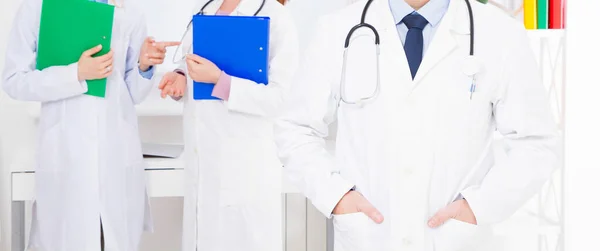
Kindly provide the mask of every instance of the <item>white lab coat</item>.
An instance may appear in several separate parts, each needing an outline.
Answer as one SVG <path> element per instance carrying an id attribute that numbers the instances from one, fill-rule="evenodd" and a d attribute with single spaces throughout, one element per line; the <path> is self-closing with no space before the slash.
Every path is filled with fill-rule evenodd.
<path id="1" fill-rule="evenodd" d="M 282 167 L 277 155 L 273 135 L 273 118 L 278 114 L 287 94 L 298 63 L 298 46 L 296 30 L 291 15 L 286 8 L 274 0 L 268 0 L 259 15 L 271 17 L 269 59 L 269 82 L 266 86 L 244 79 L 232 77 L 229 101 L 211 100 L 194 100 L 191 94 L 193 90 L 193 81 L 188 77 L 188 90 L 184 99 L 185 105 L 184 112 L 186 172 L 183 243 L 183 250 L 222 251 L 240 250 L 249 251 L 280 251 L 282 247 L 282 220 L 281 210 Z M 232 15 L 250 16 L 254 14 L 263 0 L 242 0 Z M 215 14 L 223 0 L 215 0 L 205 11 L 209 14 Z M 183 44 L 185 52 L 191 47 L 191 35 Z M 182 65 L 180 69 L 187 72 L 186 66 Z"/>
<path id="2" fill-rule="evenodd" d="M 145 186 L 144 166 L 134 105 L 141 102 L 152 88 L 151 82 L 140 75 L 137 62 L 140 48 L 146 36 L 145 19 L 130 8 L 116 8 L 111 47 L 114 51 L 114 70 L 107 82 L 106 99 L 82 94 L 87 91 L 87 83 L 78 81 L 77 63 L 66 66 L 51 67 L 41 71 L 35 70 L 37 44 L 42 0 L 26 0 L 19 9 L 9 40 L 3 79 L 3 88 L 8 95 L 18 100 L 42 102 L 39 124 L 39 136 L 37 154 L 35 199 L 30 247 L 45 251 L 100 251 L 100 224 L 102 220 L 107 251 L 128 251 L 137 250 L 144 227 L 150 227 L 150 218 Z"/>
<path id="3" fill-rule="evenodd" d="M 490 235 L 490 225 L 506 219 L 539 190 L 557 165 L 558 137 L 535 60 L 522 25 L 493 7 L 472 1 L 475 23 L 475 52 L 485 68 L 477 76 L 477 89 L 471 101 L 469 97 L 470 79 L 463 72 L 464 61 L 469 52 L 469 16 L 464 0 L 452 0 L 413 82 L 402 45 L 387 0 L 375 0 L 365 20 L 376 27 L 381 37 L 381 93 L 375 101 L 362 107 L 356 107 L 343 103 L 338 106 L 344 40 L 348 31 L 359 21 L 366 0 L 357 3 L 322 18 L 313 42 L 308 51 L 291 93 L 289 109 L 275 127 L 279 152 L 290 178 L 323 214 L 329 216 L 341 197 L 353 186 L 384 214 L 384 224 L 376 225 L 361 213 L 333 216 L 336 251 L 390 250 L 415 251 L 446 251 L 487 250 L 482 245 Z M 374 37 L 369 29 L 358 29 L 353 37 L 348 56 L 346 96 L 350 101 L 366 96 L 374 91 L 376 80 Z M 440 209 L 459 198 L 461 194 L 467 199 L 478 221 L 478 226 L 452 220 L 437 229 L 429 229 L 425 222 Z M 492 154 L 491 144 L 495 130 L 502 134 L 508 161 L 497 164 Z M 324 139 L 329 133 L 329 124 L 337 121 L 336 149 L 334 156 L 326 152 Z"/>

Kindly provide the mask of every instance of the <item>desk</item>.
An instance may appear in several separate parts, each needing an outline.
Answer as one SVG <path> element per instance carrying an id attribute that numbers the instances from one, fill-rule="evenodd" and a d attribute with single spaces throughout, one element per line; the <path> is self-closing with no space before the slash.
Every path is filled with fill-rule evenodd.
<path id="1" fill-rule="evenodd" d="M 147 188 L 150 197 L 184 197 L 184 182 L 183 157 L 177 159 L 155 158 L 145 158 L 148 167 L 146 168 Z M 29 171 L 16 171 L 11 173 L 11 178 L 12 224 L 12 251 L 23 251 L 25 248 L 25 237 L 27 233 L 25 231 L 25 202 L 34 200 L 35 175 L 33 170 Z M 288 194 L 293 193 L 299 193 L 296 189 L 288 183 L 284 181 L 282 193 Z"/>

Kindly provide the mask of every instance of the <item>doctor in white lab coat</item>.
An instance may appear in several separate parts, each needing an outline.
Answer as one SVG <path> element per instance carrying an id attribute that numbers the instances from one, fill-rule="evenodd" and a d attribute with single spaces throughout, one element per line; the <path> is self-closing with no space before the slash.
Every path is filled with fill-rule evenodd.
<path id="1" fill-rule="evenodd" d="M 559 141 L 536 63 L 523 25 L 491 6 L 472 1 L 475 31 L 475 56 L 479 57 L 481 69 L 476 76 L 477 88 L 470 99 L 471 78 L 465 74 L 466 58 L 469 54 L 469 15 L 465 0 L 424 0 L 418 1 L 374 0 L 365 20 L 377 29 L 381 37 L 380 69 L 381 83 L 379 96 L 361 106 L 340 102 L 340 86 L 345 38 L 349 30 L 359 22 L 366 0 L 362 0 L 322 18 L 292 90 L 288 110 L 275 126 L 280 156 L 290 178 L 323 214 L 334 219 L 335 251 L 399 250 L 406 251 L 457 251 L 486 250 L 491 225 L 505 220 L 535 194 L 549 178 L 557 165 Z M 345 98 L 350 101 L 369 96 L 376 89 L 377 68 L 373 32 L 363 27 L 353 34 L 348 55 Z M 422 60 L 413 78 L 408 55 L 415 56 L 414 50 L 404 50 L 411 32 L 421 35 L 423 50 Z M 495 161 L 491 148 L 494 131 L 501 133 L 508 160 L 501 163 Z M 334 155 L 326 151 L 324 138 L 330 134 L 329 125 L 337 121 L 336 146 Z M 408 27 L 405 17 L 416 14 L 427 24 L 417 30 Z M 408 2 L 414 8 L 404 12 Z"/>
<path id="2" fill-rule="evenodd" d="M 184 109 L 184 135 L 185 139 L 186 175 L 184 211 L 183 251 L 230 251 L 234 250 L 255 251 L 280 251 L 282 247 L 282 166 L 277 156 L 273 135 L 273 118 L 278 115 L 289 90 L 298 62 L 298 46 L 296 30 L 291 14 L 284 6 L 274 0 L 266 0 L 264 7 L 258 15 L 271 17 L 269 48 L 269 84 L 265 85 L 227 74 L 211 62 L 196 55 L 190 55 L 177 73 L 166 74 L 160 85 L 165 96 L 180 97 L 183 93 Z M 252 16 L 261 4 L 263 0 L 214 0 L 205 10 L 208 15 L 218 14 L 223 15 Z M 216 84 L 212 95 L 222 100 L 193 100 L 193 81 Z M 192 52 L 190 35 L 182 45 L 184 52 Z"/>
<path id="3" fill-rule="evenodd" d="M 96 47 L 84 52 L 78 62 L 64 66 L 54 66 L 40 71 L 35 69 L 42 0 L 25 0 L 17 13 L 9 39 L 5 67 L 2 78 L 2 86 L 8 95 L 17 100 L 42 102 L 37 153 L 35 200 L 33 211 L 33 220 L 29 248 L 45 251 L 99 251 L 103 243 L 106 251 L 137 251 L 143 229 L 151 227 L 148 202 L 146 194 L 144 167 L 134 105 L 142 102 L 152 87 L 151 79 L 154 65 L 162 63 L 166 46 L 174 44 L 158 42 L 146 37 L 145 18 L 126 3 L 115 9 L 111 52 L 105 56 L 93 57 L 101 48 Z M 103 78 L 108 76 L 106 98 L 84 95 L 88 88 L 86 80 Z"/>

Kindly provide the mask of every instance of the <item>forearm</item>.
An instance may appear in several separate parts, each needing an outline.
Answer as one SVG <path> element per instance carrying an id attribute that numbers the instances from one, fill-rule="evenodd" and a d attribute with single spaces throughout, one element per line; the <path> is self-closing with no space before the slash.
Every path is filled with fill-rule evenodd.
<path id="1" fill-rule="evenodd" d="M 5 92 L 14 99 L 25 101 L 34 101 L 45 102 L 65 99 L 80 95 L 87 92 L 87 81 L 78 81 L 78 67 L 77 62 L 68 66 L 56 66 L 47 68 L 41 71 L 32 69 L 20 69 L 12 68 L 8 65 L 12 62 L 9 61 L 5 70 L 3 80 L 3 87 Z"/>

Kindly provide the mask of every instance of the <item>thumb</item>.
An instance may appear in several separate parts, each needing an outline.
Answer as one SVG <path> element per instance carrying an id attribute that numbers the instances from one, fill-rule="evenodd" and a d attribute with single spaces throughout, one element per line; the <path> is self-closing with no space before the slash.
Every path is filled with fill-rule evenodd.
<path id="1" fill-rule="evenodd" d="M 90 57 L 99 52 L 102 50 L 102 45 L 98 45 L 94 47 L 85 51 L 83 54 L 84 56 L 89 57 Z"/>
<path id="2" fill-rule="evenodd" d="M 372 205 L 368 202 L 365 205 L 360 208 L 358 210 L 366 215 L 377 224 L 381 224 L 383 221 L 383 215 Z"/>
<path id="3" fill-rule="evenodd" d="M 451 203 L 451 204 L 443 208 L 436 213 L 428 222 L 428 226 L 432 228 L 436 228 L 442 225 L 447 221 L 455 216 L 458 209 L 455 205 L 459 205 L 455 203 Z"/>

